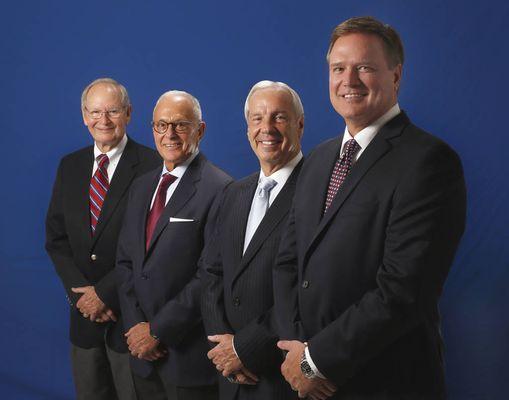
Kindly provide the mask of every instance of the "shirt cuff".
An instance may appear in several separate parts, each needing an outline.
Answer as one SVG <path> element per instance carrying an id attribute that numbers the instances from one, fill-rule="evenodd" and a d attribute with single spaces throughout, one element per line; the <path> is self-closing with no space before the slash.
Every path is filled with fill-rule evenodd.
<path id="1" fill-rule="evenodd" d="M 306 360 L 311 368 L 314 374 L 318 377 L 322 379 L 326 379 L 320 372 L 314 363 L 311 357 L 308 346 L 306 346 L 304 352 L 305 350 L 305 354 Z"/>
<path id="2" fill-rule="evenodd" d="M 232 336 L 232 347 L 235 354 L 240 361 L 240 358 L 237 353 L 235 348 L 234 341 L 234 336 Z"/>

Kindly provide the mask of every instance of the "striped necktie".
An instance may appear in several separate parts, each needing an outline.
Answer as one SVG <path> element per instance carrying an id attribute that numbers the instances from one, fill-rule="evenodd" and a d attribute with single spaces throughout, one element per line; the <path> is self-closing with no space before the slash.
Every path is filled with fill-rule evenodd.
<path id="1" fill-rule="evenodd" d="M 109 181 L 107 169 L 110 160 L 106 154 L 101 154 L 96 159 L 98 166 L 90 182 L 89 194 L 90 214 L 90 223 L 92 236 L 94 235 L 96 227 L 101 211 L 109 186 Z"/>

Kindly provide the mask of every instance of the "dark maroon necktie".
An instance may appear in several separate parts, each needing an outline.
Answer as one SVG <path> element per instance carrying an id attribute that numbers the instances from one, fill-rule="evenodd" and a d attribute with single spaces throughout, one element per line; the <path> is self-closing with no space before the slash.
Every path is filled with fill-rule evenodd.
<path id="1" fill-rule="evenodd" d="M 324 215 L 331 204 L 339 189 L 342 185 L 348 174 L 350 172 L 355 154 L 360 150 L 360 146 L 354 139 L 350 139 L 345 144 L 345 148 L 343 153 L 336 162 L 330 179 L 324 209 Z"/>
<path id="2" fill-rule="evenodd" d="M 168 187 L 178 178 L 168 173 L 164 173 L 160 182 L 154 202 L 150 211 L 147 218 L 146 229 L 146 250 L 148 250 L 149 246 L 154 230 L 159 219 L 165 207 L 166 203 L 166 196 Z"/>
<path id="3" fill-rule="evenodd" d="M 91 179 L 89 190 L 90 223 L 92 236 L 94 235 L 96 227 L 107 192 L 109 188 L 109 181 L 107 169 L 110 160 L 106 154 L 102 154 L 97 157 L 98 166 Z"/>

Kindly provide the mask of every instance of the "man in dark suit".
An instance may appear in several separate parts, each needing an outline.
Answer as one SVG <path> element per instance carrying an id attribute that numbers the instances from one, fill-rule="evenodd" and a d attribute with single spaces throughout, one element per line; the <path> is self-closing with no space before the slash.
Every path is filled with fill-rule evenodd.
<path id="1" fill-rule="evenodd" d="M 82 109 L 83 119 L 93 138 L 95 144 L 68 155 L 61 160 L 56 179 L 46 221 L 46 248 L 64 285 L 70 306 L 70 332 L 73 373 L 78 399 L 135 399 L 125 340 L 123 336 L 114 270 L 117 241 L 127 202 L 128 189 L 135 177 L 154 168 L 161 161 L 156 152 L 133 141 L 126 134 L 126 127 L 131 117 L 131 107 L 126 89 L 113 79 L 104 78 L 91 82 L 82 93 Z"/>
<path id="2" fill-rule="evenodd" d="M 298 94 L 286 84 L 280 82 L 262 81 L 253 86 L 246 100 L 245 115 L 248 127 L 248 139 L 259 161 L 261 170 L 231 185 L 226 192 L 221 203 L 217 230 L 206 258 L 207 277 L 202 298 L 202 310 L 206 328 L 210 341 L 217 344 L 207 355 L 227 379 L 221 380 L 221 399 L 284 399 L 297 398 L 295 394 L 284 380 L 279 370 L 283 355 L 276 346 L 277 336 L 272 323 L 273 290 L 272 283 L 272 271 L 282 231 L 291 205 L 302 158 L 300 142 L 304 125 L 303 107 Z"/>
<path id="3" fill-rule="evenodd" d="M 465 224 L 465 187 L 461 163 L 456 153 L 444 142 L 415 126 L 399 108 L 397 98 L 402 73 L 403 47 L 397 33 L 389 26 L 369 17 L 346 20 L 333 31 L 328 54 L 331 104 L 347 123 L 344 135 L 325 142 L 316 148 L 307 159 L 301 171 L 286 232 L 282 239 L 275 275 L 275 301 L 282 339 L 277 345 L 288 353 L 281 369 L 286 379 L 303 398 L 322 399 L 331 396 L 338 399 L 443 399 L 445 390 L 438 301 Z"/>
<path id="4" fill-rule="evenodd" d="M 131 188 L 126 220 L 121 233 L 117 256 L 117 271 L 120 283 L 119 292 L 137 394 L 140 399 L 184 399 L 217 399 L 217 376 L 206 356 L 208 346 L 203 327 L 200 310 L 200 271 L 197 267 L 202 249 L 210 235 L 215 218 L 211 207 L 216 198 L 230 182 L 231 178 L 207 160 L 198 150 L 198 145 L 204 134 L 205 128 L 198 101 L 187 92 L 171 91 L 160 96 L 153 113 L 153 133 L 157 149 L 164 161 L 163 166 L 137 180 Z"/>

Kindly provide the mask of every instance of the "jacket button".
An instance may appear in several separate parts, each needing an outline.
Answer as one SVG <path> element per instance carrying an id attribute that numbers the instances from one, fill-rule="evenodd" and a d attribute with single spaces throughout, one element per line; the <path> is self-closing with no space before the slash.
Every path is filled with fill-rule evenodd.
<path id="1" fill-rule="evenodd" d="M 309 282 L 308 280 L 304 280 L 302 283 L 302 288 L 307 289 L 309 286 Z"/>
<path id="2" fill-rule="evenodd" d="M 233 304 L 236 308 L 237 307 L 240 305 L 240 299 L 237 297 L 236 296 L 233 300 Z"/>
<path id="3" fill-rule="evenodd" d="M 147 280 L 148 278 L 149 277 L 145 274 L 142 274 L 141 277 L 142 280 Z"/>
<path id="4" fill-rule="evenodd" d="M 90 258 L 92 261 L 96 261 L 97 259 L 97 255 L 96 254 L 92 254 L 90 257 Z"/>

